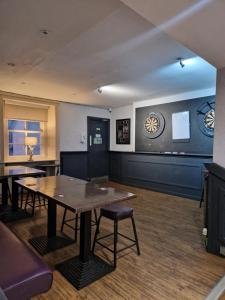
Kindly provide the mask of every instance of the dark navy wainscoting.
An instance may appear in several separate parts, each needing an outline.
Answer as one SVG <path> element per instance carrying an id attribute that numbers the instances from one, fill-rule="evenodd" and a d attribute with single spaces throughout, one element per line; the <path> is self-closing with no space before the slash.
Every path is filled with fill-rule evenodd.
<path id="1" fill-rule="evenodd" d="M 165 193 L 191 198 L 196 199 L 200 199 L 202 193 L 204 164 L 213 162 L 210 155 L 169 155 L 158 153 L 117 152 L 110 151 L 109 160 L 109 179 L 123 184 L 146 188 Z M 60 152 L 61 166 L 61 174 L 76 177 L 82 179 L 88 179 L 88 152 L 71 152 Z"/>
<path id="2" fill-rule="evenodd" d="M 212 160 L 210 156 L 180 155 L 172 155 L 139 153 L 119 152 L 110 152 L 110 172 L 109 176 L 110 180 L 125 184 L 159 191 L 165 193 L 172 194 L 195 199 L 200 199 L 202 194 L 203 178 L 204 163 L 210 163 Z"/>
<path id="3" fill-rule="evenodd" d="M 208 239 L 207 250 L 212 253 L 225 256 L 225 168 L 224 168 L 214 163 L 207 167 L 209 172 L 208 183 L 208 193 L 207 191 L 208 199 L 208 204 L 206 208 L 208 212 L 207 216 L 208 216 L 207 222 L 208 232 Z"/>
<path id="4" fill-rule="evenodd" d="M 69 152 L 60 152 L 60 164 L 61 174 L 86 180 L 88 179 L 88 152 L 82 151 L 73 151 Z"/>

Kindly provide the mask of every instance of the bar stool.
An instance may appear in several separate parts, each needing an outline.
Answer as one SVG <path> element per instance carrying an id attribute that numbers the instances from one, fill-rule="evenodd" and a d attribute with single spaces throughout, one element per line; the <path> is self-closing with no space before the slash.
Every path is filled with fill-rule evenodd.
<path id="1" fill-rule="evenodd" d="M 75 217 L 70 218 L 66 218 L 66 217 L 68 210 L 66 207 L 64 210 L 63 218 L 61 226 L 61 232 L 63 233 L 64 226 L 66 226 L 73 230 L 74 230 L 75 234 L 75 242 L 77 242 L 77 233 L 79 229 L 78 225 L 78 221 L 80 217 L 79 218 L 79 214 L 76 214 Z M 97 212 L 95 208 L 94 210 L 94 215 L 95 219 L 93 220 L 92 221 L 92 226 L 96 226 L 98 221 Z M 75 221 L 75 226 L 71 225 L 70 223 Z"/>
<path id="2" fill-rule="evenodd" d="M 25 207 L 24 206 L 25 211 L 27 210 L 27 206 L 30 206 L 32 209 L 32 216 L 34 216 L 35 212 L 35 208 L 42 207 L 42 206 L 46 206 L 45 199 L 40 200 L 42 199 L 41 198 L 39 194 L 31 191 L 29 190 L 28 190 L 26 198 Z M 36 202 L 36 196 L 38 199 L 38 205 Z M 31 197 L 31 199 L 28 198 Z"/>
<path id="3" fill-rule="evenodd" d="M 44 197 L 42 200 L 39 194 L 33 191 L 29 190 L 27 190 L 27 193 L 25 203 L 24 210 L 27 211 L 27 206 L 30 206 L 32 209 L 32 214 L 34 217 L 35 209 L 35 208 L 39 207 L 46 206 L 46 203 Z M 22 208 L 24 200 L 24 188 L 22 188 L 21 193 L 21 202 L 20 207 Z M 38 205 L 36 202 L 36 196 L 38 199 Z M 36 179 L 33 177 L 29 177 L 29 178 L 33 179 L 31 178 Z"/>
<path id="4" fill-rule="evenodd" d="M 92 252 L 94 253 L 96 243 L 97 243 L 111 252 L 114 256 L 114 268 L 116 268 L 117 264 L 117 253 L 121 252 L 136 245 L 137 253 L 139 256 L 140 254 L 140 250 L 138 240 L 135 223 L 133 215 L 133 208 L 123 206 L 115 204 L 106 207 L 102 208 L 101 208 L 96 230 L 93 243 Z M 133 239 L 118 232 L 118 222 L 125 219 L 129 219 L 127 218 L 131 218 L 133 230 L 134 235 L 135 239 Z M 97 237 L 99 233 L 100 222 L 102 217 L 104 217 L 113 221 L 114 223 L 114 232 L 98 238 Z M 133 242 L 132 244 L 123 248 L 119 250 L 117 250 L 118 235 L 119 235 Z M 99 241 L 113 235 L 114 237 L 114 246 L 113 250 L 108 247 Z"/>

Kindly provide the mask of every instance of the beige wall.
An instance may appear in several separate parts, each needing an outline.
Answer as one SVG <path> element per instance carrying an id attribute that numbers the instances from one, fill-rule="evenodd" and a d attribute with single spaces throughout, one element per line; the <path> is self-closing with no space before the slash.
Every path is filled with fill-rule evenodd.
<path id="1" fill-rule="evenodd" d="M 108 110 L 104 109 L 86 106 L 66 103 L 60 103 L 58 109 L 58 122 L 57 126 L 58 130 L 59 147 L 59 151 L 87 151 L 87 116 L 90 116 L 102 118 L 106 118 L 110 119 L 110 114 Z M 83 144 L 81 141 L 81 134 L 85 137 Z"/>
<path id="2" fill-rule="evenodd" d="M 215 129 L 214 142 L 213 161 L 219 165 L 220 165 L 225 168 L 225 68 L 218 70 L 217 75 L 217 83 L 216 104 L 216 116 Z"/>

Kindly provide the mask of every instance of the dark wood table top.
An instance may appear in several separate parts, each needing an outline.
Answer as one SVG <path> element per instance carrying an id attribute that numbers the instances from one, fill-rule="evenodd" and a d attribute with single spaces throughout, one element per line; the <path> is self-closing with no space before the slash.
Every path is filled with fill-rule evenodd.
<path id="1" fill-rule="evenodd" d="M 53 164 L 41 164 L 37 166 L 39 167 L 58 167 L 61 165 L 59 163 L 55 163 Z"/>
<path id="2" fill-rule="evenodd" d="M 45 174 L 45 171 L 37 169 L 24 166 L 0 166 L 0 178 L 9 177 L 27 176 L 29 176 L 41 174 Z"/>
<path id="3" fill-rule="evenodd" d="M 137 197 L 135 194 L 124 191 L 110 187 L 106 187 L 100 184 L 95 184 L 71 177 L 62 175 L 60 176 L 53 176 L 38 178 L 26 178 L 16 181 L 19 185 L 23 187 L 39 193 L 42 195 L 54 200 L 59 204 L 72 210 L 77 213 L 87 211 L 114 203 Z"/>

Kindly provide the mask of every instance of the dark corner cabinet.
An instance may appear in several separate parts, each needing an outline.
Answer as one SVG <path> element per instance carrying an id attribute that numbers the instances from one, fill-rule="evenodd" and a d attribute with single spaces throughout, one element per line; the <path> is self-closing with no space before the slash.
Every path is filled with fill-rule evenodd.
<path id="1" fill-rule="evenodd" d="M 203 186 L 203 180 L 204 164 L 212 162 L 212 155 L 184 154 L 168 154 L 162 153 L 130 152 L 122 152 L 110 151 L 110 169 L 109 176 L 110 180 L 118 182 L 123 184 L 146 188 L 161 192 L 180 196 L 199 200 L 201 198 Z"/>
<path id="2" fill-rule="evenodd" d="M 208 183 L 207 190 L 208 188 L 207 195 L 208 195 L 207 200 L 207 210 L 208 214 L 207 219 L 208 235 L 207 250 L 212 253 L 225 256 L 225 168 L 222 167 L 214 163 L 207 166 L 208 172 Z"/>

